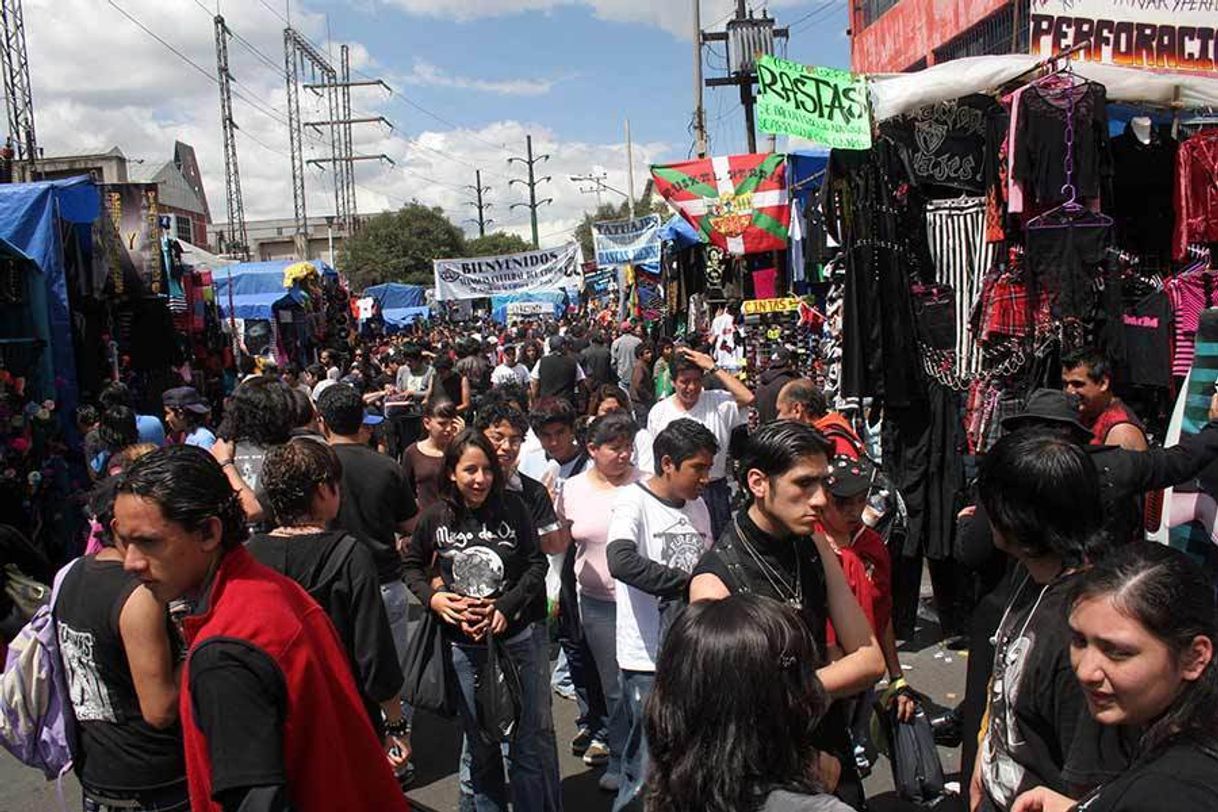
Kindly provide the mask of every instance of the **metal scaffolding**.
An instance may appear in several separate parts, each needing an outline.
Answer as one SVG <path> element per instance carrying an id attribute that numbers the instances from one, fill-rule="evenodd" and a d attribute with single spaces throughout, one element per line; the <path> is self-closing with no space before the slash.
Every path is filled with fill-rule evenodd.
<path id="1" fill-rule="evenodd" d="M 237 126 L 233 117 L 231 82 L 228 54 L 228 41 L 231 34 L 222 15 L 214 17 L 216 44 L 217 71 L 220 90 L 221 112 L 225 166 L 225 185 L 229 231 L 226 244 L 220 247 L 226 253 L 239 253 L 243 259 L 249 260 L 249 243 L 243 203 L 236 142 Z"/>
<path id="2" fill-rule="evenodd" d="M 34 180 L 38 153 L 23 12 L 21 0 L 0 0 L 0 21 L 3 25 L 3 48 L 2 59 L 4 90 L 7 102 L 9 138 L 15 151 L 15 162 L 26 167 L 27 180 Z"/>

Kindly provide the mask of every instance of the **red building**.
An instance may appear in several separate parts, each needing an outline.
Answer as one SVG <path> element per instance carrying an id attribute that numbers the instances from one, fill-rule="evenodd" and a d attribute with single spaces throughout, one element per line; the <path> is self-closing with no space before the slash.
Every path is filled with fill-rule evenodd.
<path id="1" fill-rule="evenodd" d="M 1029 0 L 851 0 L 851 66 L 853 71 L 865 73 L 890 73 L 916 70 L 961 57 L 1005 53 L 1027 52 Z"/>

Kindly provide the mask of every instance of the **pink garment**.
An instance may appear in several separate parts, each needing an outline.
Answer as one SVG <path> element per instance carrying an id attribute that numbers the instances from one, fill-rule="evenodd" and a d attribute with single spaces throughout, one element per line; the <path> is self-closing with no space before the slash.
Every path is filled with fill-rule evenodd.
<path id="1" fill-rule="evenodd" d="M 94 519 L 90 519 L 90 531 L 84 555 L 95 555 L 103 549 L 100 537 L 102 530 L 101 524 Z"/>
<path id="2" fill-rule="evenodd" d="M 1174 348 L 1172 366 L 1172 375 L 1183 376 L 1188 374 L 1192 366 L 1195 353 L 1195 335 L 1202 311 L 1213 304 L 1213 292 L 1218 284 L 1218 279 L 1210 278 L 1211 302 L 1205 299 L 1206 280 L 1202 277 L 1206 272 L 1192 274 L 1186 273 L 1168 279 L 1164 285 L 1174 312 Z"/>
<path id="3" fill-rule="evenodd" d="M 616 598 L 615 581 L 609 571 L 607 560 L 608 532 L 611 510 L 618 488 L 601 488 L 599 483 L 592 480 L 588 471 L 565 481 L 559 499 L 559 515 L 572 522 L 570 530 L 574 546 L 576 579 L 579 592 L 597 600 L 614 602 Z M 636 467 L 628 484 L 633 484 L 642 476 Z"/>
<path id="4" fill-rule="evenodd" d="M 775 298 L 777 294 L 777 268 L 765 268 L 753 272 L 752 276 L 754 289 L 754 295 L 756 299 L 766 299 Z"/>
<path id="5" fill-rule="evenodd" d="M 1019 88 L 1003 99 L 1004 104 L 1010 103 L 1010 123 L 1008 133 L 1007 171 L 1008 186 L 1007 193 L 1007 200 L 1008 212 L 1014 214 L 1023 212 L 1023 193 L 1022 186 L 1016 178 L 1014 170 L 1016 129 L 1020 98 L 1027 86 Z"/>

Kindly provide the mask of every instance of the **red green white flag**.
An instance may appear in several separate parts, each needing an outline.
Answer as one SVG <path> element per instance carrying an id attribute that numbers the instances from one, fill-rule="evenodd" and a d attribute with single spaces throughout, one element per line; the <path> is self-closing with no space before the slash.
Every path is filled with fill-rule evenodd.
<path id="1" fill-rule="evenodd" d="M 783 250 L 787 247 L 790 212 L 787 190 L 785 154 L 767 153 L 710 158 L 650 167 L 657 190 L 674 207 L 700 232 L 704 241 L 711 243 L 734 255 Z"/>

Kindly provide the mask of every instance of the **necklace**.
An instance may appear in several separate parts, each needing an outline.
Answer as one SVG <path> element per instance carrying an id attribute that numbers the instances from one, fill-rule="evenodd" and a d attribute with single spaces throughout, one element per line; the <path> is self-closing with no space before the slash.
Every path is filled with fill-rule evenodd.
<path id="1" fill-rule="evenodd" d="M 733 516 L 733 523 L 738 536 L 745 551 L 756 564 L 772 588 L 778 599 L 797 609 L 803 609 L 802 567 L 798 554 L 795 555 L 795 582 L 793 586 L 771 565 L 766 561 L 754 547 L 739 523 L 738 517 Z"/>
<path id="2" fill-rule="evenodd" d="M 291 536 L 322 533 L 325 532 L 325 528 L 319 525 L 303 525 L 299 526 L 291 526 L 279 527 L 270 533 L 274 536 Z"/>

